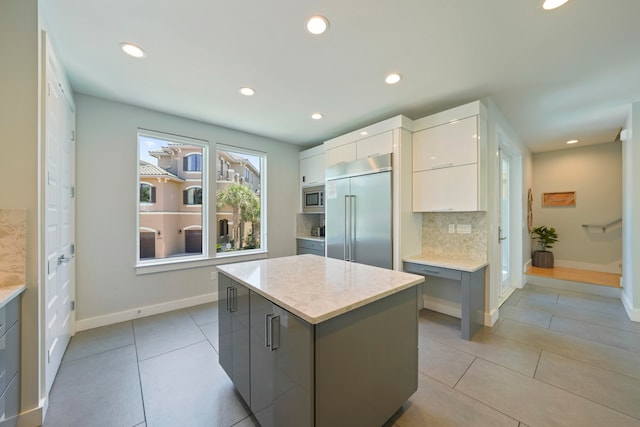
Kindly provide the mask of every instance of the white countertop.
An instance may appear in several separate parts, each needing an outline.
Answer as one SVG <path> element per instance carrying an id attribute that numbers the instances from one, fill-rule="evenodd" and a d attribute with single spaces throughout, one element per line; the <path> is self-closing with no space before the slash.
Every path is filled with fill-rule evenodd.
<path id="1" fill-rule="evenodd" d="M 368 304 L 423 282 L 423 276 L 354 263 L 313 255 L 299 255 L 289 257 L 266 259 L 218 266 L 219 270 L 276 304 L 312 324 L 317 324 L 357 308 Z"/>
<path id="2" fill-rule="evenodd" d="M 324 236 L 320 237 L 316 236 L 300 235 L 297 235 L 296 238 L 297 239 L 311 240 L 314 241 L 325 242 L 325 238 Z"/>
<path id="3" fill-rule="evenodd" d="M 488 265 L 487 259 L 478 259 L 448 256 L 444 255 L 421 254 L 403 258 L 403 261 L 426 265 L 451 269 L 468 272 L 474 272 Z"/>
<path id="4" fill-rule="evenodd" d="M 4 307 L 5 305 L 22 292 L 26 289 L 26 286 L 23 284 L 19 285 L 0 286 L 0 308 Z"/>

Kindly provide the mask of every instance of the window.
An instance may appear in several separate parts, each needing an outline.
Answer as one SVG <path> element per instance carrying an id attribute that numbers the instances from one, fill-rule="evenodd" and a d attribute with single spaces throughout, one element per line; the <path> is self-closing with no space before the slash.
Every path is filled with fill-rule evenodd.
<path id="1" fill-rule="evenodd" d="M 157 264 L 166 259 L 174 260 L 181 258 L 188 259 L 207 257 L 207 225 L 206 221 L 207 179 L 207 160 L 208 144 L 204 141 L 149 131 L 140 130 L 138 134 L 139 165 L 138 176 L 138 264 Z"/>
<path id="2" fill-rule="evenodd" d="M 183 157 L 183 167 L 184 171 L 188 171 L 190 172 L 194 171 L 201 172 L 202 170 L 202 155 L 198 153 L 192 153 Z"/>
<path id="3" fill-rule="evenodd" d="M 142 203 L 156 203 L 156 188 L 145 182 L 140 182 L 140 197 L 139 201 Z"/>
<path id="4" fill-rule="evenodd" d="M 186 268 L 193 265 L 206 265 L 210 258 L 259 253 L 265 252 L 266 209 L 265 188 L 266 154 L 236 147 L 217 145 L 215 150 L 205 141 L 147 130 L 139 129 L 138 134 L 137 227 L 137 253 L 136 266 L 141 268 L 140 273 Z"/>
<path id="5" fill-rule="evenodd" d="M 255 152 L 238 148 L 218 145 L 216 155 L 221 166 L 223 161 L 227 164 L 226 179 L 222 179 L 217 182 L 216 205 L 216 218 L 219 229 L 217 236 L 217 251 L 224 253 L 249 250 L 264 249 L 263 225 L 265 221 L 265 214 L 266 210 L 263 190 L 265 185 L 263 172 L 266 168 L 266 157 L 264 153 Z M 256 179 L 246 179 L 253 175 Z"/>
<path id="6" fill-rule="evenodd" d="M 183 193 L 183 203 L 186 205 L 202 205 L 202 187 L 192 187 L 187 189 Z"/>

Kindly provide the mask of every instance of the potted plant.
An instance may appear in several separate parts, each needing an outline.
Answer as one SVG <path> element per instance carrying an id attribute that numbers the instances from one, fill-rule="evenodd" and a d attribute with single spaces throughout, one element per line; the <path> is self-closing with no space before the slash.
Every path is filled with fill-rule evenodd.
<path id="1" fill-rule="evenodd" d="M 547 250 L 553 247 L 553 246 L 558 240 L 558 235 L 554 227 L 539 226 L 532 229 L 532 238 L 538 242 L 540 249 L 534 251 L 533 256 L 532 263 L 534 267 L 551 268 L 554 266 L 554 260 L 553 253 Z"/>

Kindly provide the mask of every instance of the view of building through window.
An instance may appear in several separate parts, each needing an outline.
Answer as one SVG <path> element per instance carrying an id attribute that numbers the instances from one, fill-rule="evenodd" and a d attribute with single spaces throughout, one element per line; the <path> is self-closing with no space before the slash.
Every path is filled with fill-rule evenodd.
<path id="1" fill-rule="evenodd" d="M 216 193 L 215 198 L 216 224 L 206 224 L 202 208 L 211 200 L 210 210 L 214 208 L 214 197 L 207 197 L 209 189 L 205 179 L 207 167 L 206 146 L 195 143 L 186 143 L 139 134 L 139 260 L 144 261 L 206 254 L 207 232 L 210 239 L 214 238 L 215 230 L 216 252 L 222 253 L 261 248 L 261 170 L 265 155 L 220 147 L 216 152 Z"/>
<path id="2" fill-rule="evenodd" d="M 203 254 L 203 178 L 203 158 L 205 147 L 202 145 L 181 143 L 140 135 L 139 142 L 140 157 L 139 170 L 139 259 L 144 260 Z"/>
<path id="3" fill-rule="evenodd" d="M 216 179 L 217 189 L 216 198 L 217 240 L 216 251 L 221 252 L 254 249 L 259 249 L 261 245 L 260 231 L 261 217 L 261 170 L 263 156 L 241 152 L 218 149 L 216 153 Z"/>

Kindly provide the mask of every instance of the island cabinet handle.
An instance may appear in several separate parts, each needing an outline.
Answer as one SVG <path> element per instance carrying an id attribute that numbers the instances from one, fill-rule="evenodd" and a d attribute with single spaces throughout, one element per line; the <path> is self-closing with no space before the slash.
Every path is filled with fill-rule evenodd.
<path id="1" fill-rule="evenodd" d="M 441 274 L 441 272 L 436 270 L 428 269 L 423 269 L 422 271 L 426 273 L 433 274 Z"/>
<path id="2" fill-rule="evenodd" d="M 272 351 L 277 350 L 280 346 L 280 332 L 279 325 L 280 317 L 273 314 L 274 313 L 265 315 L 265 346 Z"/>
<path id="3" fill-rule="evenodd" d="M 227 294 L 226 301 L 226 311 L 230 313 L 237 311 L 237 288 L 233 287 L 227 287 L 226 290 Z"/>
<path id="4" fill-rule="evenodd" d="M 265 346 L 268 348 L 272 347 L 271 346 L 271 318 L 275 315 L 271 314 L 267 314 L 266 316 L 265 314 Z"/>
<path id="5" fill-rule="evenodd" d="M 270 318 L 271 342 L 271 351 L 277 350 L 280 346 L 280 316 L 274 316 Z"/>

